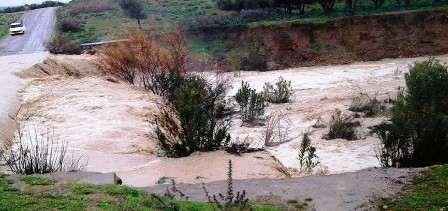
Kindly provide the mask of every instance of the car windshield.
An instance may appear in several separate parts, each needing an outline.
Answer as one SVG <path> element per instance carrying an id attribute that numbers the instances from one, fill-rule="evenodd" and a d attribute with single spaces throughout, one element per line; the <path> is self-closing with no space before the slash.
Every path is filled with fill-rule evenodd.
<path id="1" fill-rule="evenodd" d="M 13 23 L 15 24 L 11 24 L 10 27 L 11 28 L 17 28 L 22 27 L 22 24 L 20 23 Z"/>

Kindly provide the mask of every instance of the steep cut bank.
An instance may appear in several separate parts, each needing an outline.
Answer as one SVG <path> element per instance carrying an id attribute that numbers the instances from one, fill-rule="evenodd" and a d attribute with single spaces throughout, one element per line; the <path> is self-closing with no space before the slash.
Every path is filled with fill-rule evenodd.
<path id="1" fill-rule="evenodd" d="M 448 53 L 448 26 L 448 10 L 442 10 L 399 12 L 368 16 L 356 16 L 348 18 L 343 18 L 320 23 L 311 23 L 289 22 L 274 24 L 267 24 L 256 26 L 250 26 L 227 28 L 218 28 L 197 31 L 192 34 L 206 40 L 226 39 L 231 41 L 230 49 L 241 48 L 241 46 L 255 45 L 261 47 L 269 69 L 273 69 L 298 66 L 305 66 L 329 64 L 343 64 L 358 61 L 373 61 L 385 58 L 415 57 L 425 55 L 438 55 Z"/>

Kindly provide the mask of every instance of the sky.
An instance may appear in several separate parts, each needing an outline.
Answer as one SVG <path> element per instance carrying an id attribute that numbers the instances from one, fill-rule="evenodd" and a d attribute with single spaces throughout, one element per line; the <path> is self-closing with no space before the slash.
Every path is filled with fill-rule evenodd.
<path id="1" fill-rule="evenodd" d="M 45 1 L 47 0 L 0 0 L 0 7 L 16 6 L 20 5 L 36 3 L 40 3 Z M 58 0 L 56 1 L 67 2 L 71 0 L 69 0 Z"/>

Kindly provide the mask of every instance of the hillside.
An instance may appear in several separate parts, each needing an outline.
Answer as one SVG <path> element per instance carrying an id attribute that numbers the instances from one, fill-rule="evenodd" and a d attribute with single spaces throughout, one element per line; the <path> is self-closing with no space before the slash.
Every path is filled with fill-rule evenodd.
<path id="1" fill-rule="evenodd" d="M 315 44 L 310 35 L 314 29 L 323 33 L 337 31 L 336 36 L 344 36 L 351 32 L 366 34 L 365 38 L 376 36 L 368 33 L 368 29 L 378 27 L 374 24 L 386 22 L 393 25 L 395 19 L 406 19 L 412 17 L 445 11 L 448 3 L 444 1 L 435 2 L 428 0 L 418 1 L 406 6 L 397 5 L 395 1 L 387 0 L 378 8 L 368 1 L 360 1 L 356 7 L 355 16 L 351 17 L 347 15 L 346 7 L 343 2 L 336 2 L 332 14 L 325 14 L 318 4 L 307 5 L 303 16 L 297 9 L 288 14 L 279 9 L 267 10 L 244 10 L 240 12 L 220 10 L 214 0 L 195 0 L 179 1 L 163 0 L 159 1 L 145 0 L 144 9 L 147 18 L 142 21 L 142 25 L 145 30 L 154 30 L 159 33 L 173 30 L 179 25 L 187 32 L 189 46 L 198 58 L 209 58 L 233 69 L 267 69 L 308 65 L 342 63 L 357 61 L 375 60 L 391 56 L 381 54 L 376 59 L 357 54 L 370 50 L 361 48 L 355 49 L 345 44 L 341 37 L 336 38 L 340 44 L 333 45 L 331 40 L 318 40 Z M 120 8 L 115 0 L 74 0 L 59 10 L 59 23 L 66 21 L 69 26 L 74 26 L 74 29 L 62 30 L 63 33 L 83 43 L 123 38 L 130 32 L 138 29 L 137 21 L 128 18 Z M 266 33 L 273 36 L 286 36 L 285 48 L 306 47 L 302 51 L 311 52 L 318 55 L 304 55 L 298 53 L 300 58 L 287 58 L 301 61 L 280 61 L 272 67 L 240 67 L 237 63 L 241 63 L 242 56 L 231 51 L 244 52 L 251 44 L 246 41 L 253 38 L 246 36 L 252 31 Z M 266 49 L 260 49 L 267 54 L 278 54 L 277 50 L 266 40 L 259 40 Z M 424 55 L 429 52 L 421 53 L 402 53 L 392 49 L 391 53 L 393 57 L 413 56 Z M 304 33 L 308 40 L 296 40 L 297 34 L 292 28 L 289 33 L 287 28 L 291 27 L 301 31 L 309 31 Z M 355 29 L 346 24 L 353 22 L 365 25 L 364 28 Z M 385 26 L 379 26 L 386 31 L 393 30 L 395 26 Z M 331 54 L 339 54 L 341 49 L 344 58 L 335 57 Z M 417 32 L 422 27 L 415 27 L 416 33 L 425 36 L 424 32 Z M 412 41 L 406 40 L 398 45 L 406 45 Z M 436 50 L 428 54 L 440 54 L 440 51 Z M 280 35 L 278 31 L 287 32 L 288 35 Z M 371 23 L 364 20 L 375 19 Z M 282 59 L 282 54 L 275 56 Z M 271 58 L 264 62 L 272 62 Z M 412 24 L 406 26 L 412 28 Z M 436 28 L 438 23 L 434 23 Z M 284 41 L 283 37 L 279 41 Z M 254 52 L 245 52 L 247 54 Z"/>

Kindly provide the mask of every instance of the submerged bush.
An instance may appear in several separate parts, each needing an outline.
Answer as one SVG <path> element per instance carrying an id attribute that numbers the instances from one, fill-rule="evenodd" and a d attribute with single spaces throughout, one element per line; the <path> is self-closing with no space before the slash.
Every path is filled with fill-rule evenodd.
<path id="1" fill-rule="evenodd" d="M 115 45 L 106 47 L 101 53 L 102 65 L 106 74 L 117 77 L 130 84 L 141 86 L 145 89 L 166 99 L 159 109 L 156 122 L 157 126 L 155 132 L 161 148 L 168 157 L 178 157 L 187 156 L 196 151 L 209 151 L 219 149 L 230 141 L 230 136 L 228 132 L 229 122 L 225 114 L 226 102 L 224 98 L 227 87 L 225 81 L 212 84 L 200 76 L 186 74 L 187 52 L 183 34 L 179 31 L 166 34 L 160 37 L 149 34 L 137 33 L 132 34 L 127 42 L 119 43 Z"/>
<path id="2" fill-rule="evenodd" d="M 262 116 L 263 116 L 265 112 L 265 108 L 267 105 L 265 101 L 264 97 L 262 93 L 257 93 L 255 89 L 250 88 L 249 83 L 242 81 L 241 87 L 236 94 L 235 97 L 236 102 L 239 104 L 241 117 L 242 121 L 246 123 L 254 123 L 260 120 Z"/>
<path id="3" fill-rule="evenodd" d="M 51 52 L 49 53 L 58 54 L 81 54 L 82 52 L 82 48 L 80 44 L 76 41 L 69 38 L 63 35 L 57 34 L 57 35 L 53 37 L 51 41 L 47 44 L 47 49 Z"/>
<path id="4" fill-rule="evenodd" d="M 399 94 L 392 108 L 392 115 L 390 121 L 377 126 L 375 130 L 381 140 L 382 144 L 380 159 L 383 166 L 411 167 L 448 163 L 448 73 L 448 67 L 433 59 L 422 62 L 417 62 L 405 76 L 407 90 Z"/>
<path id="5" fill-rule="evenodd" d="M 359 95 L 354 98 L 353 99 L 351 104 L 349 108 L 350 111 L 356 112 L 360 112 L 364 113 L 366 117 L 370 117 L 375 116 L 381 113 L 385 110 L 385 106 L 375 97 L 370 97 L 368 94 L 364 93 L 360 93 Z"/>
<path id="6" fill-rule="evenodd" d="M 264 84 L 263 91 L 264 96 L 267 101 L 271 103 L 286 103 L 290 102 L 290 99 L 293 93 L 292 87 L 291 85 L 291 81 L 286 81 L 281 76 L 275 84 L 275 86 L 269 83 L 268 82 Z"/>
<path id="7" fill-rule="evenodd" d="M 329 124 L 329 132 L 322 138 L 329 140 L 334 139 L 338 139 L 355 140 L 357 139 L 356 132 L 356 127 L 360 126 L 359 122 L 354 122 L 352 117 L 344 114 L 339 110 L 335 110 L 332 115 Z"/>
<path id="8" fill-rule="evenodd" d="M 151 34 L 146 34 L 139 32 L 132 33 L 126 42 L 120 42 L 116 44 L 108 46 L 102 49 L 100 56 L 101 64 L 106 74 L 116 77 L 131 84 L 140 85 L 156 94 L 163 96 L 174 93 L 173 88 L 179 86 L 177 77 L 182 77 L 186 70 L 185 69 L 187 53 L 185 45 L 185 39 L 181 31 L 166 34 L 160 39 Z"/>

